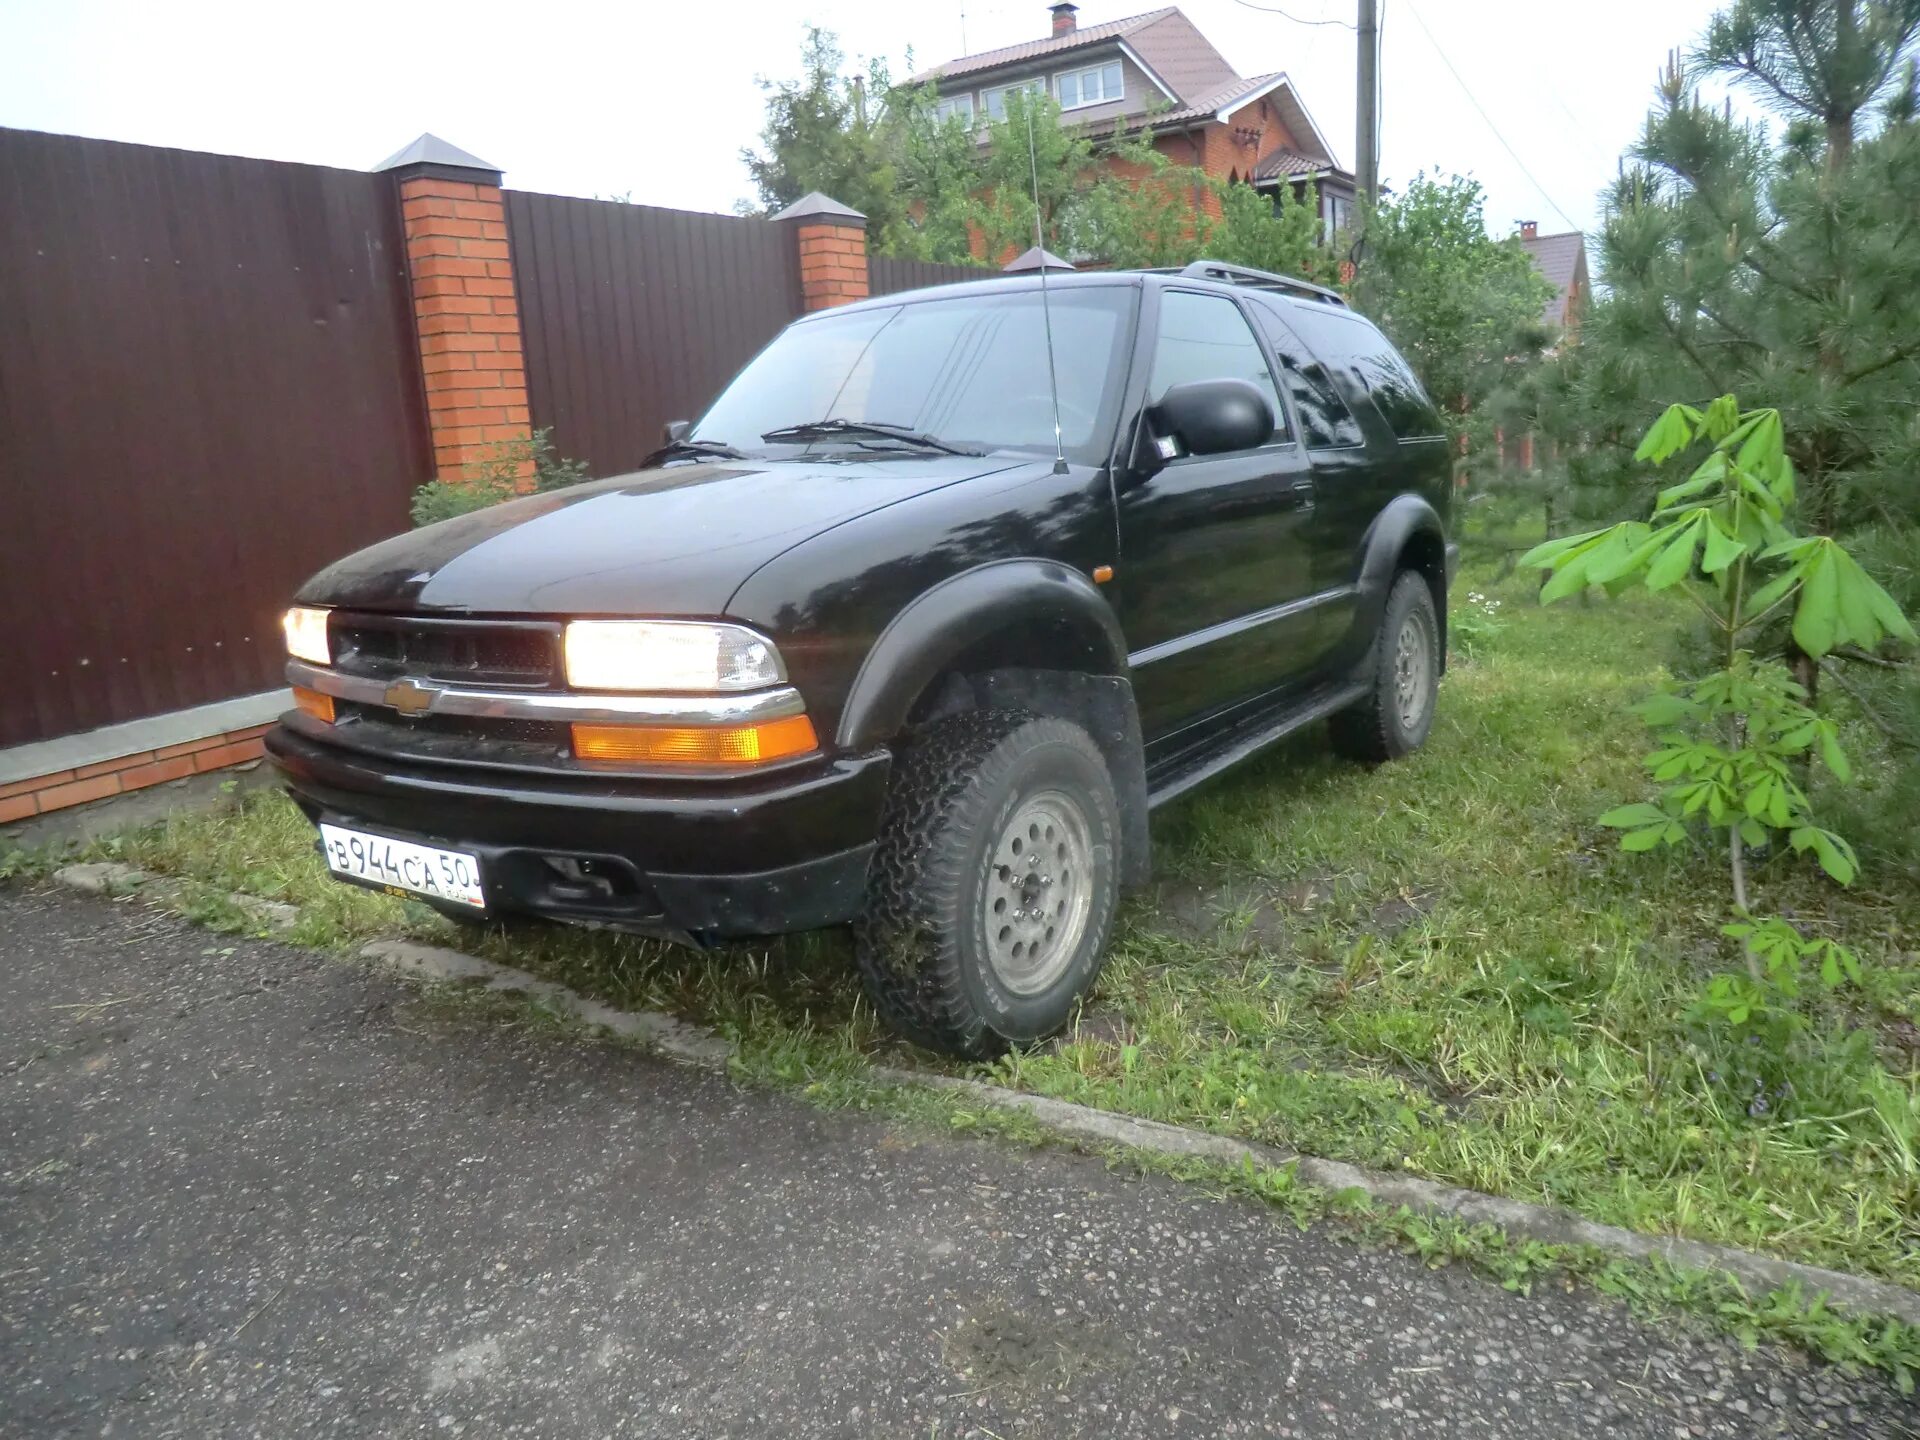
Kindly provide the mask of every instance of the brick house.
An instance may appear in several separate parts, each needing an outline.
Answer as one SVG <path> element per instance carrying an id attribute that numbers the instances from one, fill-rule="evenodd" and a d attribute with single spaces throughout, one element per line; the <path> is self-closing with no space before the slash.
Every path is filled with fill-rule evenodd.
<path id="1" fill-rule="evenodd" d="M 1577 337 L 1590 290 L 1584 233 L 1573 231 L 1541 236 L 1536 221 L 1522 221 L 1518 233 L 1522 245 L 1543 277 L 1554 286 L 1554 293 L 1544 306 L 1542 319 L 1557 335 L 1569 341 Z"/>
<path id="2" fill-rule="evenodd" d="M 1050 5 L 1050 32 L 1042 38 L 950 60 L 913 78 L 937 87 L 940 114 L 974 117 L 981 125 L 1002 115 L 1008 93 L 1045 88 L 1061 106 L 1063 123 L 1087 125 L 1094 134 L 1130 133 L 1152 128 L 1155 147 L 1177 164 L 1194 166 L 1221 181 L 1244 181 L 1271 195 L 1286 187 L 1299 196 L 1313 183 L 1321 219 L 1329 235 L 1347 228 L 1354 203 L 1355 177 L 1338 166 L 1332 151 L 1283 71 L 1242 78 L 1177 7 L 1169 7 L 1081 28 L 1074 3 Z M 1218 200 L 1209 192 L 1198 203 L 1217 215 Z"/>

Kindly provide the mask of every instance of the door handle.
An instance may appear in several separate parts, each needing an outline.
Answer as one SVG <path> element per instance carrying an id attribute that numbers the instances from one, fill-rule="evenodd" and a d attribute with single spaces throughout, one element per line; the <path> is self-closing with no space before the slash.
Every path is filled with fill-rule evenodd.
<path id="1" fill-rule="evenodd" d="M 1303 511 L 1311 511 L 1315 507 L 1316 499 L 1314 486 L 1312 480 L 1297 480 L 1289 488 L 1289 493 L 1293 500 L 1295 507 Z"/>

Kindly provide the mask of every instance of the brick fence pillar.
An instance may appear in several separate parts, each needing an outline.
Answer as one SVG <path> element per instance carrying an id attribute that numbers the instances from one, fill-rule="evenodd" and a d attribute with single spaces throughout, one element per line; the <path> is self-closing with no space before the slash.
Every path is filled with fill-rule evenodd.
<path id="1" fill-rule="evenodd" d="M 774 221 L 793 225 L 798 248 L 803 311 L 812 312 L 867 297 L 870 292 L 865 234 L 866 216 L 814 191 L 772 217 Z"/>
<path id="2" fill-rule="evenodd" d="M 497 444 L 531 438 L 521 327 L 498 169 L 432 135 L 424 135 L 376 168 L 395 175 L 400 195 L 418 343 L 437 479 L 459 479 L 464 465 L 497 455 Z M 530 459 L 520 465 L 523 478 L 533 470 Z"/>

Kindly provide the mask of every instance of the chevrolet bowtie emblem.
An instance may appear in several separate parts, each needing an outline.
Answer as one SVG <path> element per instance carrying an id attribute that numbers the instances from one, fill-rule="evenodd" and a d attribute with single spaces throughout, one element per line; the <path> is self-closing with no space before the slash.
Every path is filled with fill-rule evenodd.
<path id="1" fill-rule="evenodd" d="M 383 704 L 410 718 L 422 716 L 431 710 L 437 693 L 436 689 L 411 678 L 404 678 L 389 685 L 383 694 Z"/>

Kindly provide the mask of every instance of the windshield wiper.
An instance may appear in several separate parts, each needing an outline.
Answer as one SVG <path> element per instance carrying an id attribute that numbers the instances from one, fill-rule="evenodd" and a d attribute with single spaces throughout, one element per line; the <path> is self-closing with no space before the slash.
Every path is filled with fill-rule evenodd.
<path id="1" fill-rule="evenodd" d="M 737 448 L 722 442 L 681 438 L 671 441 L 648 455 L 643 461 L 640 468 L 650 468 L 673 458 L 698 458 L 747 459 L 747 454 Z"/>
<path id="2" fill-rule="evenodd" d="M 941 440 L 937 437 L 904 426 L 882 422 L 836 418 L 830 418 L 781 427 L 763 433 L 761 439 L 772 443 L 808 441 L 841 437 L 875 437 L 915 447 L 956 455 L 978 455 L 982 452 Z"/>

